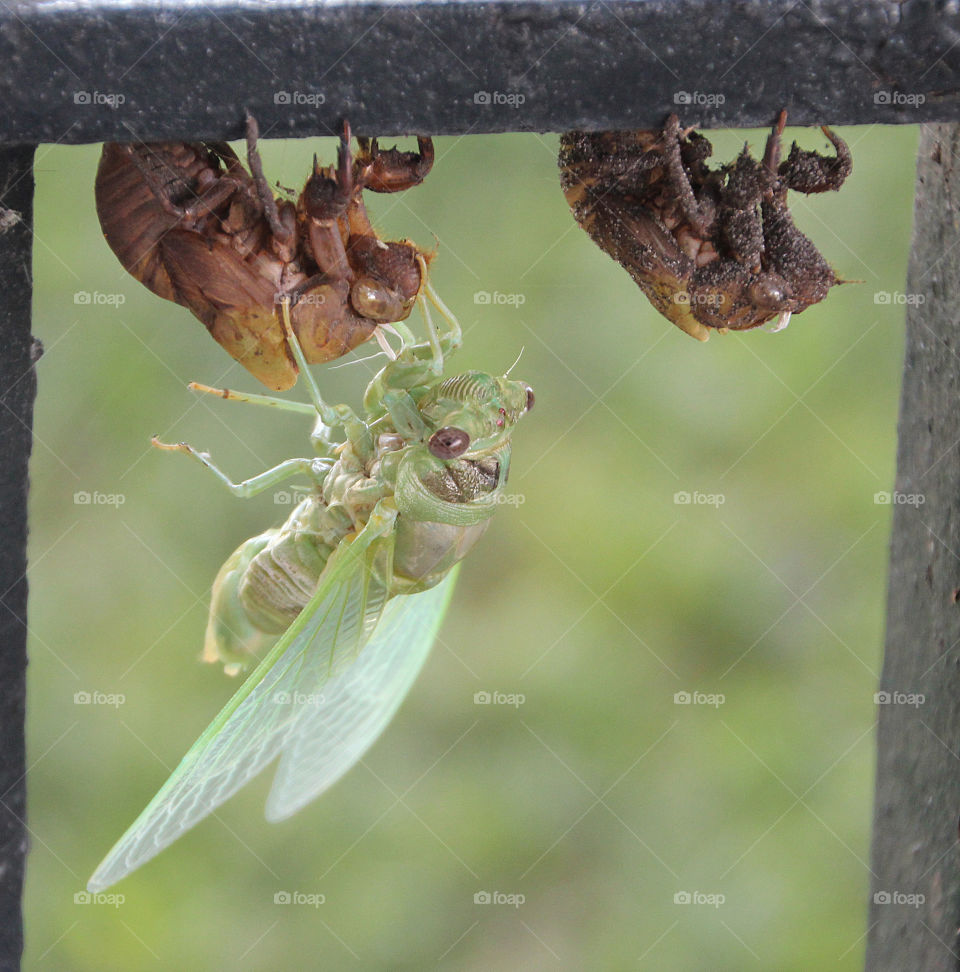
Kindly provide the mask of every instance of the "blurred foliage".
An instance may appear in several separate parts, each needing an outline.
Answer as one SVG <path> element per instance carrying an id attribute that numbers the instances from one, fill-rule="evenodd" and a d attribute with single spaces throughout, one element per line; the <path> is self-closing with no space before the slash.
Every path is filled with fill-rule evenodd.
<path id="1" fill-rule="evenodd" d="M 99 235 L 92 190 L 98 148 L 41 147 L 38 157 L 35 331 L 44 342 L 32 474 L 28 968 L 46 969 L 543 969 L 798 970 L 861 967 L 867 896 L 875 692 L 881 648 L 890 508 L 873 497 L 893 484 L 903 305 L 875 303 L 875 293 L 903 291 L 911 221 L 915 129 L 847 129 L 856 169 L 840 194 L 791 198 L 797 220 L 843 277 L 855 279 L 775 335 L 755 332 L 695 343 L 655 313 L 629 278 L 572 221 L 557 183 L 554 136 L 438 138 L 436 169 L 421 188 L 369 201 L 384 234 L 439 245 L 433 280 L 467 330 L 456 367 L 504 370 L 524 348 L 516 373 L 535 386 L 538 408 L 515 436 L 512 488 L 525 502 L 503 509 L 465 568 L 438 646 L 400 713 L 365 761 L 319 801 L 281 826 L 263 822 L 266 776 L 116 889 L 122 904 L 75 903 L 74 894 L 237 684 L 198 662 L 210 581 L 235 545 L 286 515 L 269 498 L 234 500 L 199 467 L 149 448 L 150 433 L 192 441 L 239 479 L 307 449 L 305 420 L 190 395 L 186 380 L 255 388 L 187 311 L 156 298 L 123 271 Z M 315 150 L 332 159 L 330 139 L 264 144 L 267 175 L 299 187 Z M 329 398 L 357 402 L 372 365 L 315 369 Z M 745 134 L 713 133 L 717 158 L 733 156 Z M 473 703 L 480 691 L 523 694 L 522 705 Z M 76 692 L 122 694 L 123 704 L 75 704 Z M 723 704 L 674 704 L 679 692 L 723 694 Z M 123 496 L 122 505 L 74 503 L 76 491 Z M 325 896 L 323 905 L 274 903 L 282 891 Z M 674 903 L 678 892 L 723 895 L 723 905 Z M 76 303 L 76 293 L 123 294 L 123 305 Z M 522 905 L 474 903 L 479 892 L 524 896 Z M 723 496 L 722 505 L 675 503 L 681 492 Z M 475 303 L 479 291 L 523 297 L 511 303 Z M 811 148 L 825 141 L 813 130 L 787 132 Z"/>

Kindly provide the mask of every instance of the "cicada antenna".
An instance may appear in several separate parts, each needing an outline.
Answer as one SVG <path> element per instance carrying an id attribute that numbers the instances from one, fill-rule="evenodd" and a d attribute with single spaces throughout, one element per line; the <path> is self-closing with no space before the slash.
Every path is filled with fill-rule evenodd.
<path id="1" fill-rule="evenodd" d="M 513 364 L 506 370 L 504 377 L 508 377 L 514 368 L 519 362 L 525 349 L 525 346 L 522 346 Z"/>

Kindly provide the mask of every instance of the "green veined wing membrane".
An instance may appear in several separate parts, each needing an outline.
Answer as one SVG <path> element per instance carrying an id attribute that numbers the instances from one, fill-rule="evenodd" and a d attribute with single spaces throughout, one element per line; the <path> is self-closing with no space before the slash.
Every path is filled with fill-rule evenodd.
<path id="1" fill-rule="evenodd" d="M 387 600 L 384 589 L 367 568 L 366 546 L 358 538 L 333 556 L 315 595 L 281 639 L 199 738 L 158 793 L 105 858 L 87 884 L 90 891 L 102 891 L 150 859 L 228 799 L 279 755 L 284 754 L 268 804 L 269 819 L 282 819 L 312 799 L 349 769 L 376 739 L 404 697 L 426 657 L 452 589 L 452 576 L 430 592 Z"/>
<path id="2" fill-rule="evenodd" d="M 285 745 L 266 807 L 267 820 L 276 821 L 287 818 L 322 793 L 362 757 L 388 724 L 418 675 L 433 643 L 452 594 L 457 569 L 453 570 L 439 585 L 423 593 L 395 597 L 387 603 L 380 622 L 355 661 L 323 685 L 320 700 L 304 699 L 303 711 Z"/>

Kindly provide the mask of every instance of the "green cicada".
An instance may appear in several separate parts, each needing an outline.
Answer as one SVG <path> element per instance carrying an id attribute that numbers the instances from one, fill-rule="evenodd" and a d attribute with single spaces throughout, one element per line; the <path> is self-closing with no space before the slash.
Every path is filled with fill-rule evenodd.
<path id="1" fill-rule="evenodd" d="M 205 655 L 239 670 L 262 654 L 262 660 L 195 743 L 154 798 L 108 854 L 87 884 L 90 891 L 101 891 L 136 869 L 205 817 L 279 756 L 279 764 L 265 811 L 269 821 L 285 819 L 323 792 L 360 759 L 386 726 L 413 683 L 429 651 L 450 598 L 457 565 L 481 535 L 505 494 L 514 425 L 534 406 L 532 389 L 521 381 L 474 372 L 443 378 L 444 361 L 460 344 L 460 326 L 431 289 L 424 288 L 447 322 L 442 333 L 432 320 L 424 296 L 419 297 L 429 339 L 420 343 L 400 324 L 401 349 L 369 383 L 363 401 L 364 415 L 322 401 L 283 308 L 288 342 L 312 393 L 312 406 L 193 385 L 223 396 L 310 414 L 317 420 L 311 439 L 318 456 L 291 459 L 243 483 L 233 483 L 208 457 L 185 444 L 157 446 L 183 451 L 210 469 L 236 495 L 246 498 L 297 475 L 310 481 L 310 490 L 282 526 L 248 540 L 228 559 L 214 583 Z M 345 441 L 334 444 L 335 430 L 343 429 Z"/>

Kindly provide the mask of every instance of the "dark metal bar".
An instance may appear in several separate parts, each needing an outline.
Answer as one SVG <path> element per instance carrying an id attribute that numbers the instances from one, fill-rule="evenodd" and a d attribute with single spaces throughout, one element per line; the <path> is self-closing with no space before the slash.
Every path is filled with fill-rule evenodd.
<path id="1" fill-rule="evenodd" d="M 960 7 L 931 0 L 850 4 L 848 0 L 747 2 L 724 0 L 603 0 L 483 0 L 296 3 L 210 0 L 202 4 L 58 1 L 0 4 L 0 104 L 0 143 L 85 142 L 139 138 L 239 138 L 245 107 L 258 116 L 264 136 L 305 136 L 334 131 L 345 113 L 358 131 L 377 134 L 486 132 L 654 127 L 675 107 L 687 123 L 711 127 L 766 127 L 785 106 L 793 124 L 895 123 L 955 119 L 960 111 Z"/>
<path id="2" fill-rule="evenodd" d="M 31 338 L 33 161 L 33 147 L 0 150 L 0 302 L 0 518 L 0 687 L 0 971 L 18 970 L 23 946 L 21 900 L 27 840 L 25 820 L 26 774 L 24 737 L 27 591 L 26 565 L 28 464 L 31 448 L 32 413 L 36 389 L 34 365 L 39 346 Z"/>
<path id="3" fill-rule="evenodd" d="M 924 126 L 919 150 L 913 245 L 906 290 L 924 299 L 908 306 L 906 355 L 899 428 L 897 488 L 901 501 L 894 508 L 885 656 L 879 710 L 878 759 L 872 861 L 873 878 L 866 967 L 873 972 L 956 970 L 960 964 L 957 936 L 960 925 L 960 863 L 957 846 L 960 805 L 960 518 L 957 514 L 960 491 L 960 398 L 960 319 L 960 227 L 957 223 L 960 177 L 960 125 Z"/>

